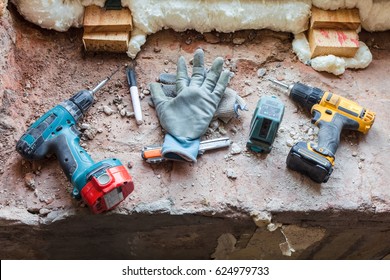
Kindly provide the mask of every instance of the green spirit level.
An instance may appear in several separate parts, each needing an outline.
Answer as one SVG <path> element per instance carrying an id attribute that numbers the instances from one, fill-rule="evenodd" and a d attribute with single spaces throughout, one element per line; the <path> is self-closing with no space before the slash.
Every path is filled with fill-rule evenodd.
<path id="1" fill-rule="evenodd" d="M 250 126 L 250 134 L 249 139 L 247 143 L 247 148 L 255 152 L 268 153 L 271 151 L 274 140 L 279 126 L 282 120 L 285 106 L 276 96 L 263 96 L 258 102 L 257 106 L 253 115 Z"/>

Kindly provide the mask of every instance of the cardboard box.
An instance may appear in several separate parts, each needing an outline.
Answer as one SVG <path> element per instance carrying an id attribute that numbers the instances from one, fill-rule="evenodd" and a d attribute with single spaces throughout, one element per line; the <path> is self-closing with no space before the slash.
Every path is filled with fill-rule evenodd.
<path id="1" fill-rule="evenodd" d="M 126 52 L 128 49 L 130 34 L 129 32 L 104 32 L 88 33 L 84 32 L 83 38 L 83 42 L 84 46 L 87 51 L 102 51 L 122 53 Z"/>
<path id="2" fill-rule="evenodd" d="M 128 32 L 132 31 L 132 19 L 131 12 L 128 8 L 124 8 L 120 10 L 106 10 L 95 5 L 85 7 L 84 19 L 83 21 L 84 31 L 88 33 L 105 32 Z"/>
<path id="3" fill-rule="evenodd" d="M 317 8 L 313 6 L 311 12 L 310 28 L 315 29 L 321 28 L 330 29 L 340 29 L 357 30 L 360 26 L 361 22 L 360 20 L 359 9 L 341 9 L 332 11 L 330 10 L 324 10 Z"/>
<path id="4" fill-rule="evenodd" d="M 354 57 L 356 53 L 359 48 L 359 40 L 357 32 L 352 30 L 323 29 L 310 29 L 309 34 L 309 42 L 311 53 L 311 58 L 319 56 L 332 54 L 336 56 L 343 57 Z"/>

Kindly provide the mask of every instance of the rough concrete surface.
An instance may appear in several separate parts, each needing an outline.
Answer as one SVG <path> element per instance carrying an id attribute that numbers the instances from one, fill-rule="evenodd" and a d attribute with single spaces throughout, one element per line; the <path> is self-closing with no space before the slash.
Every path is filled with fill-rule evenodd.
<path id="1" fill-rule="evenodd" d="M 390 102 L 388 97 L 390 60 L 390 32 L 360 34 L 373 53 L 373 62 L 366 70 L 347 71 L 341 77 L 320 73 L 299 62 L 291 50 L 292 35 L 267 31 L 244 31 L 231 34 L 162 31 L 151 36 L 136 59 L 136 72 L 142 98 L 141 102 L 145 123 L 138 127 L 131 115 L 132 107 L 124 70 L 117 74 L 107 86 L 97 93 L 96 103 L 80 123 L 82 134 L 81 143 L 96 161 L 115 156 L 126 165 L 134 180 L 135 191 L 112 212 L 93 216 L 84 204 L 71 198 L 71 187 L 54 156 L 36 163 L 23 160 L 15 151 L 16 142 L 31 123 L 46 111 L 83 88 L 91 88 L 119 65 L 131 63 L 126 54 L 84 53 L 81 42 L 82 30 L 76 29 L 61 33 L 41 29 L 23 20 L 11 4 L 0 20 L 0 230 L 1 258 L 32 259 L 127 258 L 162 259 L 381 259 L 390 253 L 390 200 L 389 181 L 390 125 L 387 113 Z M 229 149 L 206 153 L 195 164 L 168 162 L 156 165 L 147 164 L 139 157 L 142 146 L 149 144 L 161 144 L 164 136 L 153 108 L 148 105 L 147 83 L 155 80 L 160 72 L 175 72 L 177 58 L 182 54 L 188 62 L 198 47 L 205 49 L 206 64 L 210 65 L 216 55 L 225 58 L 225 67 L 236 73 L 230 84 L 246 101 L 250 110 L 226 124 L 222 122 L 214 123 L 205 138 L 228 136 L 235 144 L 233 152 Z M 344 131 L 336 157 L 335 169 L 327 184 L 316 184 L 306 177 L 286 168 L 285 160 L 291 145 L 298 141 L 316 141 L 318 129 L 310 123 L 310 115 L 299 108 L 281 91 L 266 81 L 267 76 L 288 83 L 298 81 L 329 90 L 354 100 L 377 113 L 376 121 L 367 135 Z M 250 121 L 258 99 L 264 95 L 276 95 L 285 103 L 286 111 L 272 151 L 267 155 L 258 155 L 246 150 Z M 128 117 L 120 112 L 124 109 L 129 112 Z"/>

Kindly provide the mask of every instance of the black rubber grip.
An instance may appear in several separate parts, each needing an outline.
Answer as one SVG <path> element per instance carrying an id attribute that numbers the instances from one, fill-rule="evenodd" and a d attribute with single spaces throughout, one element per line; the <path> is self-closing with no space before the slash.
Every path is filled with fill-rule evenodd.
<path id="1" fill-rule="evenodd" d="M 83 115 L 85 114 L 87 110 L 91 107 L 94 101 L 94 98 L 92 92 L 88 90 L 82 90 L 78 92 L 75 95 L 69 99 L 71 101 L 78 106 L 78 107 L 81 111 Z"/>
<path id="2" fill-rule="evenodd" d="M 321 100 L 324 94 L 324 91 L 320 89 L 315 87 L 311 87 L 304 84 L 297 82 L 292 88 L 290 94 L 290 98 L 302 106 L 307 110 L 310 112 L 311 109 L 313 105 L 318 104 Z"/>
<path id="3" fill-rule="evenodd" d="M 71 137 L 67 138 L 65 134 L 60 134 L 56 139 L 51 141 L 53 142 L 49 144 L 51 145 L 65 174 L 69 181 L 71 181 L 72 176 L 75 171 L 76 170 L 78 165 L 76 160 L 69 145 L 68 140 L 72 141 Z"/>
<path id="4" fill-rule="evenodd" d="M 333 117 L 331 122 L 326 122 L 321 119 L 318 123 L 319 130 L 318 139 L 318 144 L 315 150 L 320 153 L 325 155 L 334 157 L 340 142 L 340 136 L 341 132 L 344 128 L 349 129 L 356 129 L 360 126 L 357 122 L 342 115 L 337 113 L 334 113 Z"/>

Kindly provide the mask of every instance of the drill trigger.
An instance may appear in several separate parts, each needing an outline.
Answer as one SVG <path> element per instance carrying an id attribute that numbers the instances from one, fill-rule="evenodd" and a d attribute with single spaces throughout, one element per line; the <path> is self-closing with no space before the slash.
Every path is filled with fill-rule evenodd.
<path id="1" fill-rule="evenodd" d="M 312 111 L 313 116 L 311 120 L 312 125 L 313 124 L 315 124 L 320 120 L 321 116 L 321 113 L 318 111 L 314 109 Z"/>

